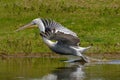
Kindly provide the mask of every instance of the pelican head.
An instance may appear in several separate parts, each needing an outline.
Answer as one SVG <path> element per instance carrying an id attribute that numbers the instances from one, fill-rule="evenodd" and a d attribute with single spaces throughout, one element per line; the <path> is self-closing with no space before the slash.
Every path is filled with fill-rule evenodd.
<path id="1" fill-rule="evenodd" d="M 42 21 L 41 22 L 41 18 L 37 18 L 33 20 L 29 23 L 23 26 L 16 30 L 16 32 L 19 31 L 24 30 L 24 29 L 32 27 L 33 25 L 37 25 L 39 27 L 40 31 L 45 31 L 44 25 Z"/>

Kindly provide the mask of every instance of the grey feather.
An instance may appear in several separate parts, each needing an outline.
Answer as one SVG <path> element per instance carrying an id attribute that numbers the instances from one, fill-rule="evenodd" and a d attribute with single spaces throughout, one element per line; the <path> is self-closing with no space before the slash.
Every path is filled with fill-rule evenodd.
<path id="1" fill-rule="evenodd" d="M 66 28 L 60 24 L 52 20 L 48 19 L 43 19 L 41 18 L 42 21 L 46 29 L 50 29 L 50 30 L 54 29 L 58 30 L 58 31 L 63 33 L 72 35 L 76 37 L 77 37 L 76 33 L 75 33 L 72 31 Z"/>
<path id="2" fill-rule="evenodd" d="M 57 40 L 58 42 L 58 44 L 64 44 L 73 46 L 77 46 L 80 41 L 76 34 L 77 33 L 75 33 L 68 29 L 64 27 L 60 24 L 52 20 L 45 19 L 41 19 L 44 25 L 46 30 L 45 31 L 46 35 L 48 35 L 48 37 L 47 38 L 51 40 Z"/>

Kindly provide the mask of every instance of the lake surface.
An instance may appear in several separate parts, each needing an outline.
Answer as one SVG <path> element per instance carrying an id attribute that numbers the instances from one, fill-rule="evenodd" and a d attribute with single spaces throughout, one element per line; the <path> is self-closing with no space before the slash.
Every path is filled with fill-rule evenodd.
<path id="1" fill-rule="evenodd" d="M 79 63 L 67 63 L 60 61 L 63 59 L 47 58 L 6 58 L 8 59 L 1 58 L 0 61 L 0 80 L 120 80 L 120 60 L 115 60 L 108 62 L 99 62 L 89 63 L 82 65 Z"/>

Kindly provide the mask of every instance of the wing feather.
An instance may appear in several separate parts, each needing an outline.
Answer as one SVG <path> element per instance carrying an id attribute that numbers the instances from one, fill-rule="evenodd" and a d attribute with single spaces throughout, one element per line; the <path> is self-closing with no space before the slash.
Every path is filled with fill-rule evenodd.
<path id="1" fill-rule="evenodd" d="M 51 40 L 57 40 L 59 45 L 59 42 L 61 44 L 74 45 L 78 45 L 78 44 L 80 41 L 77 35 L 75 35 L 77 34 L 72 31 L 64 27 L 60 24 L 52 20 L 45 19 L 41 19 L 41 20 L 43 23 L 45 27 L 45 32 L 50 31 L 51 31 L 51 35 L 53 35 L 48 38 Z M 54 30 L 56 30 L 54 34 L 52 31 Z"/>
<path id="2" fill-rule="evenodd" d="M 72 36 L 73 35 L 63 33 L 58 31 L 59 32 L 55 33 L 55 34 L 52 38 L 51 36 L 51 40 L 57 40 L 58 42 L 58 44 L 62 44 L 63 45 L 64 44 L 76 46 L 78 45 L 80 41 L 78 37 Z"/>

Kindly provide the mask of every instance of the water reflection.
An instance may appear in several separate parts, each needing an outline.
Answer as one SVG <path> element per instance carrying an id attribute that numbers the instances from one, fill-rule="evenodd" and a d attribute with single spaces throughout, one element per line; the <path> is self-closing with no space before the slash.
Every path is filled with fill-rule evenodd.
<path id="1" fill-rule="evenodd" d="M 85 74 L 83 70 L 83 65 L 79 64 L 81 65 L 74 65 L 67 67 L 61 67 L 56 69 L 52 71 L 53 72 L 47 75 L 42 77 L 40 80 L 83 80 L 85 76 Z"/>
<path id="2" fill-rule="evenodd" d="M 85 64 L 84 65 L 76 63 L 66 63 L 59 61 L 62 59 L 55 58 L 57 59 L 45 58 L 13 58 L 9 59 L 0 59 L 0 80 L 119 80 L 120 72 L 120 60 L 116 60 L 108 62 L 100 62 Z"/>

